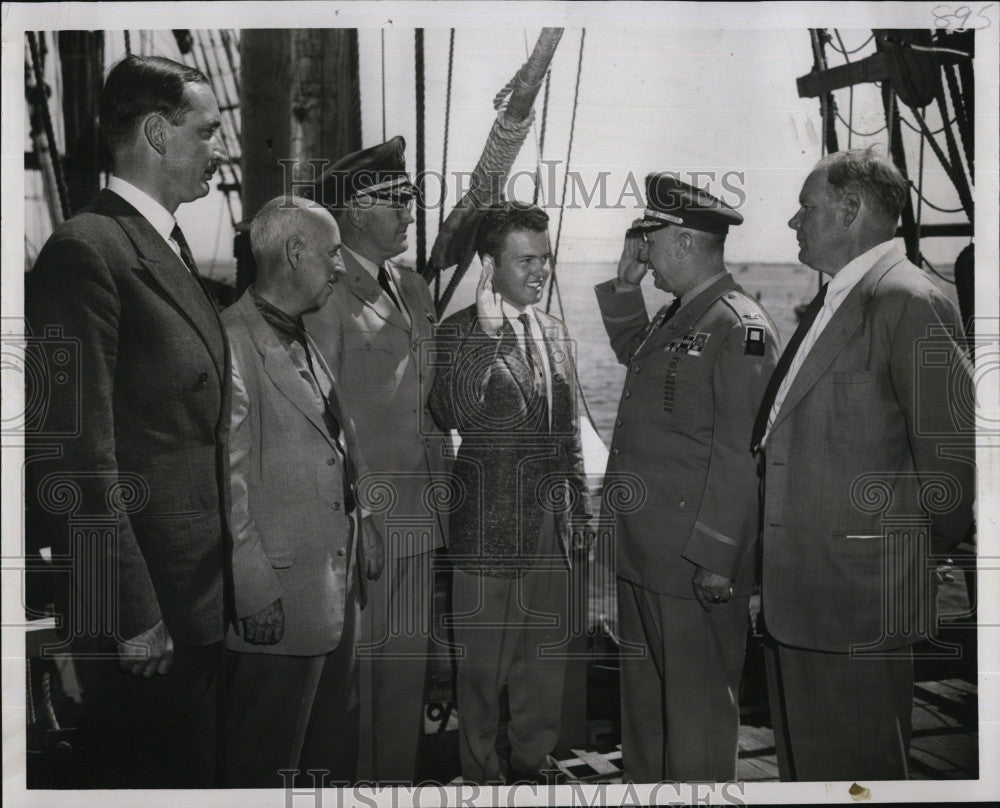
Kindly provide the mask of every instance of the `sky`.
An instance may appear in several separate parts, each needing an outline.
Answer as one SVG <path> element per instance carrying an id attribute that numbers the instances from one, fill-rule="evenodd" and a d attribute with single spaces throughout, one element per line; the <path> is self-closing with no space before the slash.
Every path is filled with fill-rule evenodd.
<path id="1" fill-rule="evenodd" d="M 558 230 L 567 156 L 574 179 L 567 185 L 559 245 L 560 261 L 610 261 L 617 259 L 624 230 L 641 211 L 637 194 L 648 171 L 674 171 L 738 207 L 746 222 L 729 235 L 726 257 L 732 262 L 794 262 L 797 243 L 786 222 L 794 214 L 802 181 L 821 154 L 818 100 L 798 98 L 794 79 L 810 71 L 813 61 L 806 21 L 781 17 L 781 24 L 727 29 L 705 17 L 693 28 L 679 5 L 642 4 L 628 18 L 610 13 L 597 24 L 567 27 L 554 57 L 543 154 L 537 149 L 543 110 L 541 93 L 536 104 L 536 121 L 513 169 L 522 176 L 512 188 L 512 196 L 530 200 L 532 188 L 528 175 L 544 160 L 542 195 L 551 207 L 553 238 Z M 474 25 L 456 28 L 449 129 L 446 213 L 457 198 L 457 172 L 472 171 L 494 119 L 491 99 L 523 63 L 541 28 L 539 23 L 483 11 Z M 385 17 L 380 28 L 358 22 L 364 147 L 400 133 L 406 138 L 408 167 L 415 170 L 416 125 L 413 24 Z M 441 176 L 446 104 L 449 29 L 438 14 L 425 29 L 426 165 L 432 178 Z M 232 231 L 220 192 L 181 208 L 177 216 L 200 263 L 231 258 Z M 852 115 L 855 130 L 872 137 L 852 137 L 851 145 L 886 144 L 880 92 L 872 85 L 836 93 L 843 118 Z M 924 187 L 929 199 L 945 209 L 959 206 L 952 186 L 928 150 Z M 869 28 L 840 28 L 845 51 L 863 47 L 852 60 L 873 52 Z M 167 56 L 174 44 L 167 28 L 150 32 L 130 31 L 133 48 L 145 42 Z M 928 258 L 951 263 L 964 242 L 938 239 L 924 244 Z M 106 35 L 108 63 L 124 54 L 124 34 L 113 30 Z M 428 246 L 437 232 L 438 210 L 428 212 Z M 570 133 L 579 63 L 579 94 L 571 152 Z M 440 198 L 441 180 L 429 179 L 428 197 Z M 402 260 L 415 262 L 415 229 L 411 229 L 410 247 Z M 961 219 L 928 211 L 924 221 Z M 917 137 L 903 128 L 914 155 Z M 932 108 L 927 120 L 934 129 L 940 119 Z M 839 126 L 842 147 L 848 145 L 846 126 Z M 831 65 L 845 58 L 830 49 Z"/>

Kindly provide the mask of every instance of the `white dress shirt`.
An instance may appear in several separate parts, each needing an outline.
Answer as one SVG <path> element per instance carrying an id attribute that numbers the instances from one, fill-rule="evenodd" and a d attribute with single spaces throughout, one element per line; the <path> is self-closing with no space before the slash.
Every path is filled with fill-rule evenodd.
<path id="1" fill-rule="evenodd" d="M 529 316 L 527 318 L 531 334 L 525 335 L 522 322 L 518 318 L 522 312 L 505 300 L 502 300 L 501 307 L 506 320 L 511 324 L 519 343 L 524 351 L 528 351 L 526 339 L 531 338 L 535 344 L 542 363 L 542 373 L 549 416 L 549 424 L 551 428 L 552 406 L 552 395 L 551 370 L 543 333 L 534 308 L 530 305 L 524 307 L 523 312 Z"/>
<path id="2" fill-rule="evenodd" d="M 150 224 L 180 259 L 182 264 L 187 268 L 187 264 L 183 260 L 179 244 L 172 239 L 172 231 L 177 224 L 175 217 L 157 201 L 140 189 L 120 177 L 112 176 L 109 181 L 107 189 L 117 194 L 136 209 Z"/>
<path id="3" fill-rule="evenodd" d="M 767 429 L 760 445 L 765 445 L 777 415 L 794 380 L 805 359 L 824 329 L 851 291 L 861 279 L 880 259 L 894 248 L 894 242 L 890 240 L 877 245 L 848 263 L 829 282 L 823 304 L 815 320 L 800 344 L 797 351 L 779 388 L 769 415 Z"/>

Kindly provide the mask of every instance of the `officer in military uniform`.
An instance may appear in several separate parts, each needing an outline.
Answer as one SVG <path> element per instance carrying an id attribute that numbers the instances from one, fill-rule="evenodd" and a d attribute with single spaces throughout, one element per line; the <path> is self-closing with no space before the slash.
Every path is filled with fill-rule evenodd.
<path id="1" fill-rule="evenodd" d="M 617 358 L 628 367 L 605 479 L 606 492 L 623 483 L 635 487 L 634 506 L 614 514 L 620 635 L 623 642 L 621 692 L 622 743 L 625 778 L 633 782 L 731 780 L 736 776 L 738 729 L 738 690 L 743 664 L 758 524 L 758 480 L 755 462 L 748 449 L 756 411 L 780 352 L 776 328 L 763 308 L 740 288 L 724 266 L 723 251 L 728 228 L 742 223 L 742 215 L 708 193 L 678 181 L 674 174 L 660 173 L 646 177 L 647 209 L 627 233 L 617 277 L 595 287 L 604 323 Z M 639 283 L 650 269 L 656 287 L 676 296 L 650 323 Z"/>

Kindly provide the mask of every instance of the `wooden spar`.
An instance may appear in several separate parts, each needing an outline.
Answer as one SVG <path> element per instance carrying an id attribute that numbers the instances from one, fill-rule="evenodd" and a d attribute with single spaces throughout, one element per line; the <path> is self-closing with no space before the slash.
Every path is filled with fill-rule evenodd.
<path id="1" fill-rule="evenodd" d="M 428 280 L 444 269 L 457 265 L 455 273 L 438 304 L 439 313 L 444 309 L 471 260 L 471 242 L 478 211 L 499 199 L 517 151 L 505 152 L 502 161 L 497 161 L 495 136 L 499 122 L 499 117 L 470 179 L 469 189 L 453 209 L 441 227 L 432 250 L 431 259 L 424 274 Z M 507 124 L 521 124 L 528 118 L 550 63 L 563 32 L 562 28 L 543 28 L 529 58 L 500 95 L 495 105 L 510 91 L 510 96 L 506 109 L 502 114 Z M 523 137 L 516 147 L 520 148 Z"/>
<path id="2" fill-rule="evenodd" d="M 243 224 L 238 228 L 235 249 L 237 260 L 237 293 L 252 282 L 253 271 L 245 225 L 266 201 L 288 191 L 304 195 L 322 171 L 321 160 L 330 163 L 361 147 L 361 125 L 357 29 L 244 29 L 240 36 L 241 80 L 240 85 Z"/>

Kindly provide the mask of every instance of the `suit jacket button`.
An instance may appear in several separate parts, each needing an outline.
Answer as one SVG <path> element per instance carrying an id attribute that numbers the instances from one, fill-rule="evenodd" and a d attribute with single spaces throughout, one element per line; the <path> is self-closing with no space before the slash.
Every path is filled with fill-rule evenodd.
<path id="1" fill-rule="evenodd" d="M 327 465 L 330 466 L 334 466 L 336 462 L 336 458 L 332 457 L 327 460 Z"/>
<path id="2" fill-rule="evenodd" d="M 338 549 L 337 554 L 339 556 L 345 556 L 346 552 L 343 548 L 339 548 L 341 549 Z"/>
<path id="3" fill-rule="evenodd" d="M 418 342 L 414 341 L 416 342 L 411 343 L 411 348 L 414 352 L 417 351 L 417 350 L 419 346 Z"/>
<path id="4" fill-rule="evenodd" d="M 686 506 L 686 501 L 682 499 L 678 503 L 680 508 L 685 508 Z"/>
<path id="5" fill-rule="evenodd" d="M 629 389 L 625 389 L 624 394 L 623 393 L 624 397 L 625 398 L 627 399 L 631 397 L 631 393 Z"/>
<path id="6" fill-rule="evenodd" d="M 612 455 L 616 457 L 620 455 L 620 449 L 616 447 L 612 449 Z"/>
<path id="7" fill-rule="evenodd" d="M 637 374 L 640 372 L 640 365 L 638 364 L 634 364 L 632 368 L 633 372 Z"/>
<path id="8" fill-rule="evenodd" d="M 332 507 L 334 511 L 339 511 L 341 507 L 341 503 L 339 502 L 335 502 Z"/>
<path id="9" fill-rule="evenodd" d="M 203 370 L 199 373 L 197 385 L 200 388 L 205 386 L 208 380 L 209 376 L 208 372 Z"/>
<path id="10" fill-rule="evenodd" d="M 616 427 L 621 427 L 623 423 L 622 419 L 618 418 L 615 423 Z"/>

